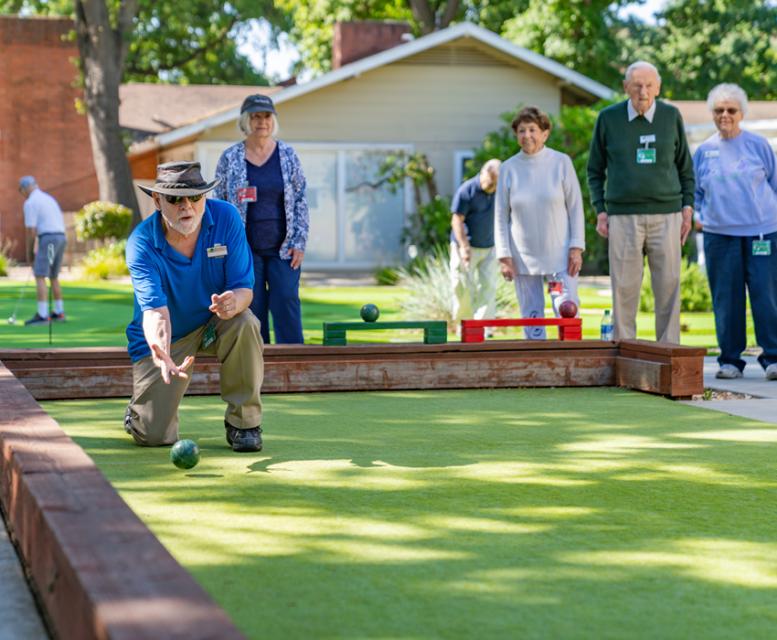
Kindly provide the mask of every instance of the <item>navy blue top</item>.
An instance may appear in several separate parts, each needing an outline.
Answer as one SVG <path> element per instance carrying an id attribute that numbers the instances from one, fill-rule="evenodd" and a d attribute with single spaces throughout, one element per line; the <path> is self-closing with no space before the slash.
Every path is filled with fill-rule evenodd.
<path id="1" fill-rule="evenodd" d="M 490 248 L 494 246 L 494 211 L 495 193 L 486 193 L 481 187 L 478 175 L 465 181 L 458 189 L 452 201 L 451 208 L 452 212 L 463 216 L 471 246 L 478 248 Z M 455 236 L 451 232 L 451 241 L 456 243 Z"/>
<path id="2" fill-rule="evenodd" d="M 257 201 L 248 203 L 246 215 L 246 232 L 249 245 L 255 255 L 277 255 L 287 233 L 284 202 L 284 186 L 278 144 L 264 165 L 257 166 L 246 160 L 248 184 L 257 188 Z"/>
<path id="3" fill-rule="evenodd" d="M 240 288 L 253 289 L 254 279 L 253 265 L 240 214 L 234 206 L 222 200 L 208 199 L 206 205 L 195 250 L 191 260 L 171 247 L 165 237 L 160 214 L 158 210 L 137 226 L 129 238 L 126 249 L 126 258 L 134 290 L 134 316 L 126 331 L 129 355 L 133 363 L 151 354 L 146 341 L 142 326 L 143 311 L 166 306 L 169 310 L 173 343 L 205 324 L 213 316 L 209 309 L 212 294 Z M 223 255 L 208 257 L 207 250 L 218 244 L 226 247 L 226 251 L 216 250 Z"/>

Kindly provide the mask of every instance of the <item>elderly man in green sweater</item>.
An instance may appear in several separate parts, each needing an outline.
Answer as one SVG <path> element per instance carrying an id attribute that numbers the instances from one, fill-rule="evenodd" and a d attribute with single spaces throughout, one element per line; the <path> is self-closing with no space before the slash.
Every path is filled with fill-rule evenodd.
<path id="1" fill-rule="evenodd" d="M 691 230 L 694 192 L 694 172 L 681 116 L 676 108 L 656 99 L 660 91 L 661 79 L 655 66 L 640 60 L 630 65 L 625 74 L 624 88 L 629 100 L 608 107 L 600 112 L 595 126 L 588 165 L 588 180 L 593 204 L 597 213 L 597 232 L 609 240 L 609 259 L 613 298 L 614 339 L 632 339 L 636 337 L 636 322 L 645 254 L 648 260 L 655 300 L 655 329 L 658 342 L 680 343 L 680 276 L 681 248 Z"/>

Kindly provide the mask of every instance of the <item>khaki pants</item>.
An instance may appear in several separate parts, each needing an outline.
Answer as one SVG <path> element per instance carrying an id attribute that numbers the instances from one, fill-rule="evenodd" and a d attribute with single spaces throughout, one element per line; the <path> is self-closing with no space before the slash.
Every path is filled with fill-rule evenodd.
<path id="1" fill-rule="evenodd" d="M 616 340 L 636 338 L 636 322 L 644 264 L 644 257 L 647 256 L 655 302 L 655 329 L 657 342 L 680 343 L 680 275 L 681 255 L 680 232 L 682 220 L 681 212 L 668 214 L 634 214 L 609 216 L 609 260 L 613 297 L 613 314 L 614 336 Z"/>
<path id="2" fill-rule="evenodd" d="M 457 245 L 451 242 L 450 253 L 450 260 L 451 282 L 453 292 L 452 307 L 452 318 L 457 324 L 463 319 L 494 319 L 496 314 L 496 292 L 498 272 L 494 248 L 483 248 L 471 247 L 469 268 L 465 268 L 460 258 Z"/>
<path id="3" fill-rule="evenodd" d="M 216 331 L 216 340 L 205 349 L 201 345 L 207 324 L 171 344 L 171 355 L 174 362 L 179 365 L 186 357 L 200 354 L 217 356 L 220 363 L 220 385 L 221 397 L 227 404 L 225 419 L 232 426 L 246 429 L 260 426 L 262 419 L 260 392 L 263 379 L 263 347 L 259 322 L 249 309 L 228 320 L 211 319 Z M 191 380 L 191 369 L 188 378 L 171 377 L 170 385 L 163 383 L 160 370 L 149 356 L 133 363 L 133 395 L 127 410 L 128 426 L 137 444 L 144 446 L 155 446 L 172 444 L 178 440 L 178 408 Z"/>

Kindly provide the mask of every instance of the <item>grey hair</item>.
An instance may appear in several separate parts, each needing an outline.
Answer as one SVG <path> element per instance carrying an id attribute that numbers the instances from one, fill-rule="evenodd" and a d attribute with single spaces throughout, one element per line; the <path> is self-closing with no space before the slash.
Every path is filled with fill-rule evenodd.
<path id="1" fill-rule="evenodd" d="M 634 71 L 641 69 L 648 69 L 654 72 L 660 84 L 661 81 L 661 77 L 656 67 L 652 64 L 646 61 L 641 60 L 633 63 L 626 69 L 624 76 L 624 81 L 629 82 Z"/>
<path id="2" fill-rule="evenodd" d="M 240 115 L 238 122 L 238 129 L 246 136 L 251 135 L 250 121 L 251 113 L 245 112 Z M 270 137 L 277 138 L 280 131 L 279 122 L 276 114 L 271 114 L 273 125 Z"/>
<path id="3" fill-rule="evenodd" d="M 487 172 L 493 176 L 497 176 L 501 165 L 501 160 L 494 158 L 489 160 L 481 167 L 480 174 Z"/>
<path id="4" fill-rule="evenodd" d="M 723 83 L 715 86 L 709 93 L 707 99 L 707 106 L 711 113 L 717 103 L 723 101 L 734 101 L 738 103 L 742 112 L 743 116 L 747 114 L 748 108 L 748 100 L 746 92 L 742 88 L 735 84 L 731 83 Z"/>

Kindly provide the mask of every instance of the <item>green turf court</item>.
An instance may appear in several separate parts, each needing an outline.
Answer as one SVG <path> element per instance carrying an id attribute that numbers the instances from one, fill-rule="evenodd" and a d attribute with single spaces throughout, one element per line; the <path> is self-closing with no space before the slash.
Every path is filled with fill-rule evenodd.
<path id="1" fill-rule="evenodd" d="M 84 282 L 64 281 L 63 286 L 68 322 L 54 324 L 52 347 L 126 346 L 125 328 L 131 318 L 133 301 L 131 285 L 118 282 Z M 369 286 L 353 287 L 303 286 L 300 291 L 305 342 L 311 344 L 322 344 L 322 322 L 360 322 L 359 312 L 362 305 L 369 302 L 380 307 L 380 321 L 394 321 L 407 320 L 400 307 L 409 293 L 403 287 Z M 48 326 L 23 327 L 23 321 L 35 313 L 34 283 L 24 288 L 24 281 L 0 278 L 0 348 L 48 348 Z M 609 292 L 604 288 L 584 286 L 580 289 L 584 339 L 599 338 L 602 310 L 611 306 Z M 681 313 L 682 345 L 716 347 L 713 313 Z M 349 337 L 349 343 L 422 341 L 421 331 L 396 331 L 360 332 Z M 638 338 L 655 340 L 653 313 L 639 313 L 637 318 Z M 520 339 L 524 335 L 520 328 L 498 329 L 498 338 Z M 755 345 L 752 317 L 747 315 L 748 346 Z M 21 292 L 22 296 L 17 315 L 20 322 L 10 326 L 6 321 L 18 304 Z M 547 335 L 554 339 L 558 333 L 552 328 Z M 455 334 L 451 332 L 448 340 L 455 340 Z"/>
<path id="2" fill-rule="evenodd" d="M 657 397 L 612 388 L 312 394 L 265 397 L 265 452 L 233 455 L 223 440 L 222 405 L 218 398 L 185 398 L 181 435 L 198 441 L 203 459 L 193 471 L 179 471 L 168 461 L 169 449 L 141 449 L 132 445 L 120 426 L 124 400 L 49 402 L 42 405 L 93 458 L 132 508 L 250 638 L 775 638 L 777 627 L 777 427 L 686 406 Z"/>

